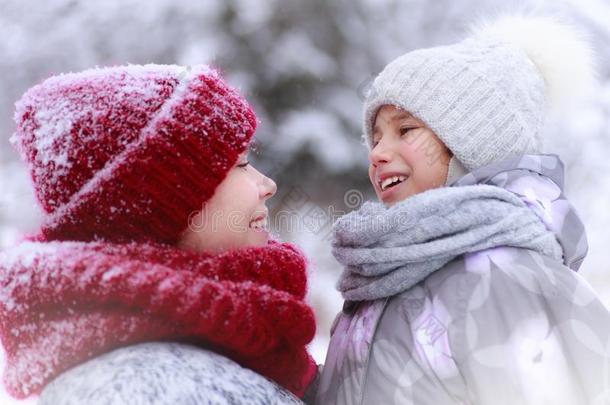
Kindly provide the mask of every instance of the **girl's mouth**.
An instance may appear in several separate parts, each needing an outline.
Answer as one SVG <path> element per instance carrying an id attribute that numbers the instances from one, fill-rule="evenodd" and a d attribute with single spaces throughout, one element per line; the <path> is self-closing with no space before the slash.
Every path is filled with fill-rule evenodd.
<path id="1" fill-rule="evenodd" d="M 408 176 L 402 175 L 395 175 L 397 176 L 393 176 L 385 178 L 385 179 L 378 182 L 379 189 L 383 192 L 384 192 L 389 189 L 395 187 L 408 179 Z"/>

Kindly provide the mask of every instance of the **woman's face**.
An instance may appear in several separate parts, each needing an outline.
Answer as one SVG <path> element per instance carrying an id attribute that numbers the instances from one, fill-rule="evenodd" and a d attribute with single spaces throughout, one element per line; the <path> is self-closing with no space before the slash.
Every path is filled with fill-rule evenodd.
<path id="1" fill-rule="evenodd" d="M 372 144 L 372 149 L 369 154 L 369 178 L 380 201 L 390 206 L 411 196 L 433 188 L 439 187 L 445 184 L 447 177 L 449 161 L 452 155 L 448 149 L 431 129 L 427 128 L 423 122 L 407 112 L 392 105 L 384 105 L 379 110 L 375 120 Z"/>
<path id="2" fill-rule="evenodd" d="M 262 174 L 248 163 L 246 151 L 239 158 L 236 164 L 229 172 L 227 176 L 217 188 L 212 198 L 205 203 L 201 211 L 194 213 L 189 219 L 189 223 L 178 244 L 179 247 L 189 250 L 204 251 L 216 253 L 232 249 L 250 246 L 263 246 L 268 243 L 269 235 L 267 228 L 267 220 L 268 210 L 265 202 L 276 193 L 277 188 L 275 182 Z"/>

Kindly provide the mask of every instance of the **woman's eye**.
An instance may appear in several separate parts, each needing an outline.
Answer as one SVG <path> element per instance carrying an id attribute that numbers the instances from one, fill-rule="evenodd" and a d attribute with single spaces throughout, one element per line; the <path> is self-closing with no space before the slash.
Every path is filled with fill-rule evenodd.
<path id="1" fill-rule="evenodd" d="M 237 165 L 237 167 L 244 168 L 248 166 L 249 164 L 248 160 L 247 162 L 240 164 Z"/>

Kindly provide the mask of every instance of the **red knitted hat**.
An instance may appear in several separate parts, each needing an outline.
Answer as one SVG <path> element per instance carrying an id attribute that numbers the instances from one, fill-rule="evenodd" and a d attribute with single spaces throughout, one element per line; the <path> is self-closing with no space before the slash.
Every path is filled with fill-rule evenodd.
<path id="1" fill-rule="evenodd" d="M 27 91 L 16 104 L 15 120 L 18 128 L 11 140 L 27 164 L 34 184 L 36 196 L 45 213 L 40 240 L 67 240 L 150 241 L 174 243 L 187 226 L 189 215 L 200 208 L 213 194 L 241 153 L 247 148 L 256 128 L 256 118 L 252 109 L 239 93 L 226 85 L 216 71 L 207 66 L 182 67 L 171 65 L 131 65 L 90 70 L 52 77 Z"/>

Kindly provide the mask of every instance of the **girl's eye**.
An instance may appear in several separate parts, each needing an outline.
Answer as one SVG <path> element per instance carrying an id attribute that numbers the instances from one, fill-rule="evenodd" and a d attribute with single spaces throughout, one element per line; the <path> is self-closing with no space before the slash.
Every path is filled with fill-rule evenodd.
<path id="1" fill-rule="evenodd" d="M 400 129 L 400 134 L 403 135 L 407 134 L 409 132 L 414 129 L 416 128 L 412 127 L 403 127 L 401 128 Z"/>
<path id="2" fill-rule="evenodd" d="M 248 166 L 249 164 L 249 163 L 247 160 L 245 163 L 239 164 L 238 163 L 237 167 L 244 168 Z"/>

